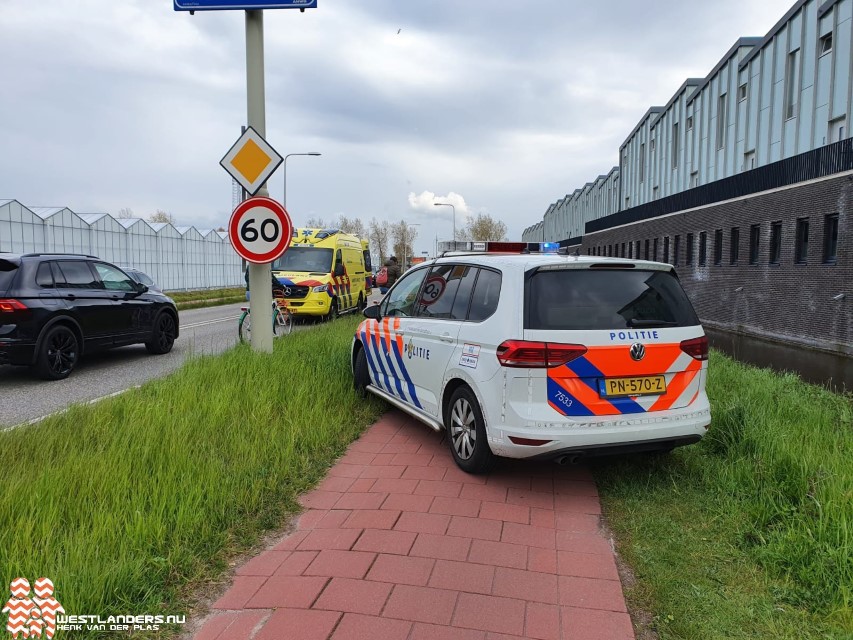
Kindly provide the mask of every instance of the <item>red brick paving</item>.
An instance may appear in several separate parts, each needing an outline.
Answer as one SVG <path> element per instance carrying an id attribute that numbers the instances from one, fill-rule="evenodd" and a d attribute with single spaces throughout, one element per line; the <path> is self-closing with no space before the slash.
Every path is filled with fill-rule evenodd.
<path id="1" fill-rule="evenodd" d="M 305 510 L 297 520 L 296 530 L 239 568 L 228 591 L 219 599 L 197 633 L 195 640 L 360 640 L 443 640 L 503 640 L 514 638 L 589 640 L 634 640 L 633 628 L 626 607 L 610 542 L 600 532 L 600 502 L 591 474 L 584 468 L 562 468 L 546 462 L 501 461 L 488 477 L 464 475 L 454 464 L 445 442 L 425 427 L 396 411 L 387 414 L 354 442 L 317 488 L 299 498 Z"/>

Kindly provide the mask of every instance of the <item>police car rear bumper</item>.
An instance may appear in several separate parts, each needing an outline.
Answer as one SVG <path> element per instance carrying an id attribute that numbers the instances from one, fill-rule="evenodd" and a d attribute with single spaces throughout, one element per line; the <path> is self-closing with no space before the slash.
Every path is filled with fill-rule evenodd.
<path id="1" fill-rule="evenodd" d="M 536 459 L 554 459 L 575 454 L 587 456 L 629 452 L 669 449 L 698 441 L 706 434 L 711 419 L 710 408 L 706 402 L 697 406 L 695 402 L 691 407 L 676 411 L 593 418 L 586 418 L 586 422 L 577 421 L 569 423 L 533 424 L 523 427 L 507 425 L 492 425 L 489 430 L 489 445 L 496 455 L 513 458 Z"/>

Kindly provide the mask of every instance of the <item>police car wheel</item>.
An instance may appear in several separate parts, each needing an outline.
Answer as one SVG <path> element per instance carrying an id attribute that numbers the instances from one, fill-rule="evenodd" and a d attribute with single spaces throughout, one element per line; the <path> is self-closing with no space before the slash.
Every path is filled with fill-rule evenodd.
<path id="1" fill-rule="evenodd" d="M 488 472 L 494 464 L 495 458 L 488 444 L 482 412 L 474 394 L 467 386 L 461 386 L 454 391 L 446 408 L 445 422 L 448 443 L 456 464 L 464 471 L 471 474 L 480 474 Z"/>
<path id="2" fill-rule="evenodd" d="M 371 383 L 365 351 L 362 347 L 356 355 L 354 367 L 354 387 L 358 395 L 362 398 L 366 398 L 368 393 L 366 388 Z"/>

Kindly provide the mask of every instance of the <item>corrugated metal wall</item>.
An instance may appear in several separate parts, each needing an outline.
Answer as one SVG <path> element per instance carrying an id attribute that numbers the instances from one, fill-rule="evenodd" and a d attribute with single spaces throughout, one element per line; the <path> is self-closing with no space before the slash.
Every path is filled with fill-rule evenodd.
<path id="1" fill-rule="evenodd" d="M 232 247 L 226 234 L 210 230 L 199 231 L 194 227 L 174 227 L 170 224 L 148 222 L 138 218 L 118 219 L 106 214 L 77 214 L 67 208 L 29 208 L 14 200 L 0 200 L 0 252 L 22 253 L 45 252 L 90 254 L 123 268 L 136 268 L 148 274 L 165 290 L 216 288 L 244 285 L 241 260 Z"/>

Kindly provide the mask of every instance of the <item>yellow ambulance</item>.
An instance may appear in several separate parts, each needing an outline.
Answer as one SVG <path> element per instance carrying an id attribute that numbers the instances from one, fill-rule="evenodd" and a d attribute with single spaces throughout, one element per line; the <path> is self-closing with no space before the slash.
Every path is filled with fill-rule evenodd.
<path id="1" fill-rule="evenodd" d="M 334 319 L 338 314 L 363 310 L 366 306 L 369 290 L 366 286 L 368 276 L 365 264 L 363 243 L 359 238 L 336 229 L 322 229 L 296 228 L 293 233 L 290 248 L 272 265 L 272 273 L 282 284 L 289 307 L 296 316 Z"/>

